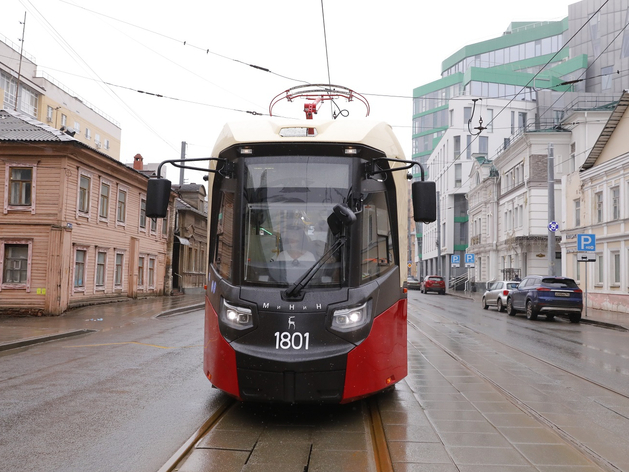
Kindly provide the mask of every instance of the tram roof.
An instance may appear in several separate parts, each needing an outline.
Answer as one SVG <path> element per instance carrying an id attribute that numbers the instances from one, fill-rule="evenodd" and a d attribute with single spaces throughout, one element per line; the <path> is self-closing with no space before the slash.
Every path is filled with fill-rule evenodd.
<path id="1" fill-rule="evenodd" d="M 320 121 L 310 120 L 297 121 L 293 120 L 259 119 L 253 120 L 229 122 L 225 125 L 217 140 L 213 152 L 213 156 L 217 156 L 225 149 L 234 145 L 252 143 L 286 142 L 341 143 L 366 145 L 384 152 L 388 158 L 405 159 L 402 148 L 390 125 L 384 122 L 369 120 L 350 120 L 344 119 Z M 281 130 L 315 128 L 317 133 L 313 136 L 283 136 L 279 133 L 287 133 Z"/>

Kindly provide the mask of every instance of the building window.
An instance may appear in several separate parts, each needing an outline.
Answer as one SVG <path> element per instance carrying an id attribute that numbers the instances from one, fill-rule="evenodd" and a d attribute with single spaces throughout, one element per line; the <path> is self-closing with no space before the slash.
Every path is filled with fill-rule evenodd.
<path id="1" fill-rule="evenodd" d="M 62 114 L 61 125 L 63 126 L 67 126 L 67 116 L 64 114 Z"/>
<path id="2" fill-rule="evenodd" d="M 94 139 L 96 147 L 99 148 L 101 147 L 101 141 L 100 134 L 96 133 L 95 135 L 95 139 Z"/>
<path id="3" fill-rule="evenodd" d="M 150 233 L 153 235 L 155 235 L 157 231 L 157 219 L 155 218 L 151 218 L 150 229 Z"/>
<path id="4" fill-rule="evenodd" d="M 106 182 L 101 182 L 100 198 L 99 207 L 99 217 L 104 220 L 108 220 L 109 208 L 110 184 Z"/>
<path id="5" fill-rule="evenodd" d="M 104 290 L 105 286 L 106 263 L 107 255 L 106 251 L 98 251 L 97 254 L 96 266 L 95 281 L 95 285 L 97 290 Z"/>
<path id="6" fill-rule="evenodd" d="M 86 127 L 85 134 L 85 138 L 88 140 L 92 139 L 91 138 L 91 131 L 90 129 Z"/>
<path id="7" fill-rule="evenodd" d="M 105 139 L 104 142 L 104 148 L 107 150 L 111 149 L 110 148 L 110 143 L 109 139 Z"/>
<path id="8" fill-rule="evenodd" d="M 125 189 L 119 188 L 118 193 L 116 217 L 117 224 L 125 225 L 126 219 L 126 208 L 127 192 Z"/>
<path id="9" fill-rule="evenodd" d="M 574 271 L 575 275 L 574 279 L 578 284 L 581 280 L 581 263 L 580 263 L 577 255 L 574 255 L 573 257 Z"/>
<path id="10" fill-rule="evenodd" d="M 494 110 L 492 109 L 488 109 L 486 110 L 487 114 L 487 118 L 485 126 L 486 126 L 488 134 L 493 132 L 493 128 Z"/>
<path id="11" fill-rule="evenodd" d="M 464 117 L 463 115 L 464 120 L 464 124 L 467 125 L 469 122 L 471 118 L 472 107 L 464 107 Z"/>
<path id="12" fill-rule="evenodd" d="M 613 72 L 614 74 L 613 66 L 608 66 L 606 67 L 602 67 L 601 72 L 602 80 L 601 85 L 601 89 L 604 90 L 610 90 L 612 87 L 612 82 Z"/>
<path id="13" fill-rule="evenodd" d="M 574 226 L 576 227 L 580 227 L 581 225 L 581 220 L 580 203 L 580 199 L 576 199 L 575 201 L 574 199 Z"/>
<path id="14" fill-rule="evenodd" d="M 4 214 L 11 210 L 20 211 L 31 211 L 34 215 L 35 211 L 36 165 L 26 164 L 9 163 L 5 169 L 5 181 L 9 185 L 5 184 Z"/>
<path id="15" fill-rule="evenodd" d="M 138 260 L 138 288 L 143 288 L 144 286 L 144 278 L 145 262 L 145 258 L 144 256 L 140 256 Z"/>
<path id="16" fill-rule="evenodd" d="M 167 215 L 166 217 L 162 219 L 162 235 L 163 237 L 167 237 L 168 233 L 168 212 L 167 210 Z"/>
<path id="17" fill-rule="evenodd" d="M 604 281 L 604 260 L 603 255 L 597 255 L 595 265 L 596 263 L 596 284 L 598 285 L 602 285 Z"/>
<path id="18" fill-rule="evenodd" d="M 611 189 L 612 207 L 612 220 L 618 220 L 620 217 L 620 191 L 619 187 L 615 187 Z"/>
<path id="19" fill-rule="evenodd" d="M 76 133 L 80 133 L 81 130 L 80 123 L 76 121 L 74 123 L 74 129 Z"/>
<path id="20" fill-rule="evenodd" d="M 457 188 L 461 186 L 462 182 L 462 166 L 460 163 L 456 163 L 454 168 L 455 174 L 455 179 L 454 184 L 455 188 Z"/>
<path id="21" fill-rule="evenodd" d="M 576 143 L 571 143 L 570 148 L 569 170 L 570 173 L 574 172 L 576 167 Z"/>
<path id="22" fill-rule="evenodd" d="M 602 223 L 603 221 L 603 194 L 602 192 L 599 192 L 595 193 L 595 206 L 594 210 L 596 219 L 596 223 Z"/>
<path id="23" fill-rule="evenodd" d="M 79 175 L 79 187 L 78 192 L 77 211 L 78 215 L 85 216 L 89 218 L 90 212 L 90 205 L 91 183 L 91 175 L 80 170 Z"/>
<path id="24" fill-rule="evenodd" d="M 458 136 L 453 136 L 454 160 L 456 160 L 460 157 L 461 149 L 461 137 L 457 135 Z"/>
<path id="25" fill-rule="evenodd" d="M 613 252 L 611 255 L 612 262 L 612 266 L 611 281 L 613 285 L 620 285 L 621 279 L 620 281 L 621 275 L 620 256 L 620 252 Z"/>
<path id="26" fill-rule="evenodd" d="M 139 223 L 140 231 L 146 231 L 146 198 L 141 196 L 140 201 L 140 206 Z"/>
<path id="27" fill-rule="evenodd" d="M 25 289 L 30 293 L 30 263 L 32 256 L 32 241 L 28 240 L 0 240 L 0 289 Z"/>
<path id="28" fill-rule="evenodd" d="M 466 157 L 467 159 L 471 159 L 471 154 L 472 148 L 471 150 L 472 137 L 471 135 L 467 135 L 466 152 Z"/>
<path id="29" fill-rule="evenodd" d="M 148 283 L 149 289 L 154 289 L 155 287 L 155 258 L 153 257 L 149 257 L 148 264 Z"/>
<path id="30" fill-rule="evenodd" d="M 115 258 L 114 281 L 114 288 L 121 289 L 123 284 L 123 278 L 124 258 L 124 254 L 116 251 Z"/>
<path id="31" fill-rule="evenodd" d="M 53 121 L 53 107 L 49 106 L 47 106 L 47 110 L 46 119 L 49 123 Z"/>
<path id="32" fill-rule="evenodd" d="M 488 137 L 486 136 L 480 136 L 479 139 L 479 153 L 482 154 L 488 155 Z"/>
<path id="33" fill-rule="evenodd" d="M 78 246 L 75 250 L 74 277 L 74 291 L 85 291 L 85 269 L 87 262 L 87 248 L 78 248 Z"/>

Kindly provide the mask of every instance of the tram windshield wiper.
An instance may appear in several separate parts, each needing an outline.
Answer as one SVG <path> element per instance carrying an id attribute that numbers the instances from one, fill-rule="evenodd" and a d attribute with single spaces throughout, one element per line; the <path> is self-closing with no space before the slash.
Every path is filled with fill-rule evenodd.
<path id="1" fill-rule="evenodd" d="M 285 298 L 295 298 L 300 296 L 302 291 L 312 279 L 318 270 L 325 264 L 327 260 L 347 242 L 347 237 L 341 234 L 343 229 L 353 224 L 356 220 L 356 216 L 351 209 L 343 205 L 338 204 L 333 207 L 333 213 L 328 217 L 327 221 L 329 226 L 332 231 L 338 238 L 331 248 L 327 251 L 296 281 L 285 291 Z"/>
<path id="2" fill-rule="evenodd" d="M 302 290 L 312 279 L 316 273 L 334 253 L 346 243 L 347 239 L 346 237 L 340 237 L 328 251 L 318 260 L 296 281 L 286 290 L 285 295 L 288 298 L 294 298 L 299 296 Z"/>

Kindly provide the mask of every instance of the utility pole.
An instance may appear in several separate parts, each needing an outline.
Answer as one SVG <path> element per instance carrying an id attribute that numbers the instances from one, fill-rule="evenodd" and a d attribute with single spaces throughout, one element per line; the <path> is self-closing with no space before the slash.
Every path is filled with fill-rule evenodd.
<path id="1" fill-rule="evenodd" d="M 181 159 L 185 161 L 186 155 L 186 151 L 187 143 L 184 141 L 182 141 L 181 146 Z M 183 166 L 180 169 L 180 174 L 179 185 L 180 187 L 184 185 L 184 170 Z M 185 163 L 182 163 L 182 165 L 185 165 Z"/>
<path id="2" fill-rule="evenodd" d="M 554 186 L 554 151 L 553 144 L 549 142 L 548 147 L 548 221 L 549 225 L 548 234 L 548 248 L 549 268 L 548 266 L 549 275 L 554 276 L 556 275 L 555 264 L 555 246 L 556 242 L 555 237 L 555 232 L 550 230 L 550 223 L 555 221 L 555 209 Z"/>
<path id="3" fill-rule="evenodd" d="M 26 17 L 26 13 L 25 11 L 23 25 L 23 29 L 21 43 L 20 58 L 18 70 L 18 74 L 15 99 L 14 111 L 18 111 L 18 101 L 19 93 L 21 78 L 21 70 L 23 54 L 23 48 L 25 32 Z"/>

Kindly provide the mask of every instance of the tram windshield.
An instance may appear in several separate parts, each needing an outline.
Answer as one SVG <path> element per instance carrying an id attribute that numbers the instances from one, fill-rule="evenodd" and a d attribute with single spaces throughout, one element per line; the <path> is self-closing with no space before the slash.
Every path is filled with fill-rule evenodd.
<path id="1" fill-rule="evenodd" d="M 332 232 L 326 220 L 333 211 L 334 205 L 345 202 L 350 188 L 350 160 L 300 156 L 246 158 L 245 216 L 244 281 L 250 284 L 284 286 L 293 283 L 314 265 L 334 243 L 337 237 Z M 308 287 L 328 287 L 341 285 L 344 280 L 343 262 L 340 249 L 327 260 L 314 276 Z"/>

